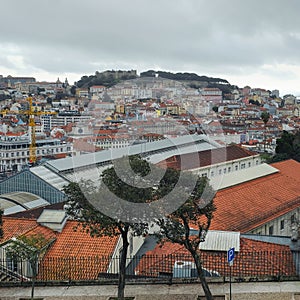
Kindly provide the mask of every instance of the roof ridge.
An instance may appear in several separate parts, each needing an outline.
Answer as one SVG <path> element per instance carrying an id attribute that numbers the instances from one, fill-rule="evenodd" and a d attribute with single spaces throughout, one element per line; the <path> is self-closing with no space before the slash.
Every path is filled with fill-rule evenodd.
<path id="1" fill-rule="evenodd" d="M 249 236 L 249 238 L 245 236 L 242 236 L 241 239 L 248 240 L 252 242 L 255 242 L 267 244 L 275 245 L 279 247 L 284 247 L 289 248 L 289 246 L 287 245 L 282 244 L 278 244 L 273 242 L 264 241 L 250 238 Z"/>

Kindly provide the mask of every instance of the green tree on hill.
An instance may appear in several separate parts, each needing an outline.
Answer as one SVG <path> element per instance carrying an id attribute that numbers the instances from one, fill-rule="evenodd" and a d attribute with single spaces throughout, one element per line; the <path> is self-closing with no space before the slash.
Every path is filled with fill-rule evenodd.
<path id="1" fill-rule="evenodd" d="M 270 117 L 270 116 L 269 112 L 265 111 L 261 113 L 261 118 L 264 123 L 265 127 L 268 122 Z"/>
<path id="2" fill-rule="evenodd" d="M 285 131 L 284 130 L 281 136 L 276 142 L 276 146 L 275 150 L 276 154 L 271 158 L 271 162 L 275 162 L 284 160 L 289 159 L 293 159 L 299 162 L 300 162 L 300 132 L 299 129 L 296 133 L 292 133 Z"/>

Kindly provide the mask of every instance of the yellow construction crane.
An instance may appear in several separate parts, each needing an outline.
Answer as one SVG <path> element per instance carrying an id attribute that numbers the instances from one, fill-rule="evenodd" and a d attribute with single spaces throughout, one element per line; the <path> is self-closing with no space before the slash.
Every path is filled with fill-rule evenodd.
<path id="1" fill-rule="evenodd" d="M 33 98 L 28 96 L 27 100 L 29 104 L 29 109 L 24 111 L 17 111 L 3 110 L 0 112 L 4 115 L 5 114 L 13 114 L 18 115 L 20 114 L 27 115 L 29 119 L 28 123 L 29 129 L 30 142 L 29 151 L 29 161 L 31 164 L 35 164 L 37 160 L 36 149 L 36 127 L 35 118 L 36 116 L 52 114 L 57 114 L 57 112 L 51 112 L 37 111 L 36 107 L 34 106 L 33 105 Z"/>

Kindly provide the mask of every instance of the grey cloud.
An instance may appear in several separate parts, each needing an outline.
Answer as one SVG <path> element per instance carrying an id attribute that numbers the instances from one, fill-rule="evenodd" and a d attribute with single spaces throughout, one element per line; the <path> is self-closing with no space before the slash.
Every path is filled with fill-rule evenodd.
<path id="1" fill-rule="evenodd" d="M 299 0 L 263 0 L 242 1 L 238 0 L 177 0 L 173 1 L 165 0 L 144 1 L 138 0 L 125 1 L 121 0 L 101 0 L 73 1 L 69 0 L 43 1 L 31 0 L 23 1 L 11 0 L 1 2 L 1 11 L 0 28 L 4 28 L 0 34 L 0 43 L 10 43 L 18 45 L 20 53 L 31 66 L 51 72 L 75 72 L 82 74 L 95 71 L 97 66 L 105 66 L 120 67 L 116 64 L 127 66 L 161 66 L 166 68 L 181 71 L 186 67 L 196 70 L 207 70 L 213 72 L 219 69 L 226 70 L 238 70 L 243 67 L 247 70 L 265 64 L 279 63 L 300 64 L 299 48 L 300 20 L 298 16 L 300 5 Z"/>

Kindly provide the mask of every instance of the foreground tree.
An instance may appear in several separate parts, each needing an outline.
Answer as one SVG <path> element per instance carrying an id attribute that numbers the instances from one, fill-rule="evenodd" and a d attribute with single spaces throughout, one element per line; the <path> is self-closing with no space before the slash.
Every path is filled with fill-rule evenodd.
<path id="1" fill-rule="evenodd" d="M 208 183 L 206 178 L 199 178 L 191 173 L 177 171 L 169 168 L 165 169 L 158 168 L 137 156 L 129 156 L 115 161 L 114 166 L 103 171 L 100 186 L 96 187 L 89 181 L 82 181 L 78 183 L 71 183 L 64 188 L 68 201 L 67 213 L 74 219 L 79 221 L 78 225 L 93 236 L 121 236 L 123 244 L 119 265 L 118 286 L 118 299 L 124 299 L 126 268 L 126 261 L 129 243 L 128 238 L 129 233 L 139 236 L 148 232 L 149 225 L 156 220 L 161 227 L 160 238 L 168 237 L 171 241 L 183 243 L 194 257 L 206 295 L 211 295 L 202 272 L 202 266 L 197 246 L 204 238 L 210 224 L 214 207 L 211 200 L 214 194 Z M 189 227 L 191 222 L 197 224 L 200 230 L 199 237 L 190 237 Z M 199 221 L 201 216 L 206 217 L 207 222 Z"/>
<path id="2" fill-rule="evenodd" d="M 213 201 L 214 195 L 214 191 L 210 186 L 206 177 L 201 177 L 197 179 L 193 192 L 189 196 L 182 194 L 186 201 L 179 209 L 163 218 L 157 220 L 160 230 L 156 234 L 161 242 L 168 240 L 168 241 L 182 245 L 189 251 L 193 258 L 195 263 L 200 281 L 206 297 L 209 300 L 213 299 L 212 295 L 206 280 L 203 270 L 203 263 L 201 259 L 201 255 L 199 246 L 204 240 L 211 223 L 215 209 Z M 173 170 L 168 170 L 172 175 L 166 179 L 178 176 L 177 171 Z M 166 187 L 171 186 L 168 182 L 163 183 Z M 187 179 L 194 175 L 188 174 Z M 192 233 L 196 231 L 198 233 Z"/>
<path id="3" fill-rule="evenodd" d="M 126 165 L 128 161 L 128 157 L 114 161 L 114 166 L 103 171 L 101 178 L 102 183 L 98 189 L 89 181 L 82 181 L 78 183 L 71 183 L 64 188 L 68 201 L 67 211 L 68 215 L 79 222 L 78 225 L 95 237 L 108 236 L 121 236 L 123 242 L 119 264 L 118 285 L 118 299 L 124 299 L 125 282 L 126 272 L 126 261 L 129 244 L 128 238 L 130 233 L 137 236 L 147 233 L 148 227 L 148 223 L 143 220 L 142 215 L 140 219 L 132 218 L 131 213 L 127 208 L 125 203 L 118 200 L 121 199 L 128 203 L 145 203 L 153 198 L 154 188 L 136 188 L 143 180 L 150 170 L 149 164 L 137 156 L 131 156 L 129 159 L 130 166 Z"/>
<path id="4" fill-rule="evenodd" d="M 25 236 L 21 236 L 17 239 L 13 239 L 10 245 L 6 249 L 6 254 L 9 258 L 14 259 L 19 259 L 22 261 L 28 261 L 30 265 L 32 272 L 32 282 L 31 295 L 31 299 L 34 299 L 34 293 L 35 283 L 37 275 L 38 269 L 38 262 L 40 254 L 48 247 L 51 242 L 45 238 L 42 234 L 34 234 L 36 235 Z"/>

